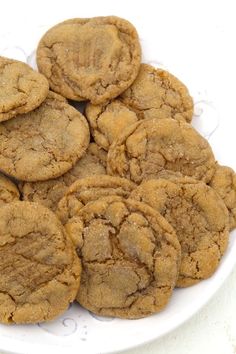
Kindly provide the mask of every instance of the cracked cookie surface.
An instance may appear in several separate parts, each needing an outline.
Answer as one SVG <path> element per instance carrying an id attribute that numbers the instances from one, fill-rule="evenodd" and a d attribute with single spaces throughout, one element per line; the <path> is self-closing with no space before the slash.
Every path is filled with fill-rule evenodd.
<path id="1" fill-rule="evenodd" d="M 67 190 L 64 197 L 61 200 L 58 205 L 57 214 L 63 224 L 64 224 L 83 207 L 83 206 L 92 201 L 94 201 L 101 197 L 112 196 L 119 196 L 124 198 L 128 198 L 131 192 L 136 186 L 135 184 L 128 180 L 124 178 L 116 177 L 105 175 L 100 175 L 93 177 L 89 177 L 82 179 L 78 180 L 71 185 Z"/>
<path id="2" fill-rule="evenodd" d="M 62 176 L 55 179 L 45 181 L 37 182 L 28 182 L 20 184 L 19 188 L 20 188 L 23 198 L 23 200 L 35 202 L 39 203 L 49 208 L 54 211 L 57 209 L 57 205 L 60 200 L 64 195 L 68 187 L 78 179 L 84 178 L 90 176 L 105 174 L 106 172 L 106 152 L 98 147 L 95 143 L 90 143 L 89 147 L 85 154 L 76 164 L 72 169 Z"/>
<path id="3" fill-rule="evenodd" d="M 209 184 L 220 196 L 224 202 L 229 211 L 230 229 L 233 230 L 236 226 L 236 176 L 235 171 L 231 168 L 227 166 L 225 166 L 217 165 L 217 167 L 213 176 Z"/>
<path id="4" fill-rule="evenodd" d="M 0 322 L 9 324 L 12 323 L 36 323 L 53 319 L 67 309 L 69 303 L 74 300 L 78 290 L 80 281 L 81 264 L 72 244 L 63 227 L 57 218 L 51 211 L 44 207 L 35 203 L 23 202 L 18 201 L 8 204 L 0 209 Z"/>
<path id="5" fill-rule="evenodd" d="M 179 120 L 186 120 L 187 122 L 191 122 L 193 115 L 193 101 L 186 86 L 182 82 L 169 72 L 162 69 L 156 68 L 146 64 L 141 64 L 139 74 L 133 83 L 126 91 L 121 94 L 120 98 L 122 102 L 132 109 L 137 112 L 141 119 L 150 118 L 162 119 L 163 118 L 173 118 Z"/>
<path id="6" fill-rule="evenodd" d="M 16 185 L 9 179 L 0 173 L 0 207 L 8 203 L 19 200 L 20 198 L 20 194 L 18 189 Z"/>
<path id="7" fill-rule="evenodd" d="M 132 124 L 137 122 L 139 119 L 137 114 L 122 103 L 119 99 L 116 99 L 104 105 L 93 105 L 88 103 L 86 107 L 85 114 L 88 120 L 90 127 L 91 133 L 96 143 L 104 149 L 108 150 L 113 141 L 123 132 L 126 127 Z"/>
<path id="8" fill-rule="evenodd" d="M 45 180 L 57 177 L 65 173 L 74 166 L 79 159 L 84 154 L 89 143 L 89 129 L 86 119 L 75 109 L 66 103 L 65 99 L 58 95 L 50 92 L 46 100 L 38 108 L 31 112 L 24 114 L 18 116 L 0 124 L 0 165 L 3 172 L 20 180 L 27 181 L 38 181 Z"/>
<path id="9" fill-rule="evenodd" d="M 125 20 L 114 16 L 79 19 L 81 18 L 67 20 L 53 27 L 42 37 L 37 50 L 37 62 L 39 69 L 48 79 L 51 89 L 61 94 L 65 97 L 75 100 L 89 100 L 94 104 L 102 103 L 115 97 L 129 87 L 136 77 L 140 66 L 141 54 L 141 50 L 137 33 L 132 24 Z"/>
<path id="10" fill-rule="evenodd" d="M 229 234 L 229 217 L 228 212 L 222 200 L 215 191 L 204 183 L 188 177 L 176 177 L 170 180 L 160 179 L 151 180 L 144 182 L 131 193 L 130 197 L 141 202 L 145 202 L 163 215 L 175 230 L 181 246 L 181 262 L 177 286 L 182 287 L 189 286 L 209 277 L 214 273 L 227 247 Z"/>
<path id="11" fill-rule="evenodd" d="M 168 170 L 181 173 L 188 176 L 201 180 L 205 182 L 209 182 L 214 172 L 216 162 L 211 148 L 208 142 L 189 124 L 185 122 L 172 119 L 163 119 L 159 120 L 151 119 L 135 123 L 129 127 L 127 127 L 124 131 L 111 146 L 108 152 L 107 161 L 107 172 L 111 175 L 117 175 L 130 179 L 136 183 L 141 183 L 144 179 L 156 178 L 159 172 L 163 170 Z"/>
<path id="12" fill-rule="evenodd" d="M 24 63 L 16 60 L 9 59 L 4 57 L 0 57 L 0 122 L 10 119 L 18 114 L 26 113 L 33 110 L 41 104 L 47 96 L 49 91 L 49 85 L 47 79 L 41 74 L 33 70 L 31 67 Z"/>
<path id="13" fill-rule="evenodd" d="M 141 318 L 160 311 L 168 303 L 177 279 L 180 254 L 180 246 L 174 230 L 160 214 L 145 204 L 130 200 L 126 200 L 121 197 L 113 196 L 101 198 L 88 204 L 79 211 L 76 216 L 72 217 L 65 226 L 68 233 L 73 239 L 83 266 L 81 277 L 81 285 L 77 297 L 78 302 L 87 309 L 99 315 L 114 316 L 124 318 Z"/>

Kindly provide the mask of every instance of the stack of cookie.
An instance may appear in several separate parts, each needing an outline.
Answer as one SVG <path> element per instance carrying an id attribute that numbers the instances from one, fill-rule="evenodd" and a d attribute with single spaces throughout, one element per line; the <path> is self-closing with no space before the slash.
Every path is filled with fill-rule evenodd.
<path id="1" fill-rule="evenodd" d="M 141 63 L 141 50 L 136 30 L 128 21 L 115 17 L 100 17 L 89 19 L 72 19 L 56 25 L 45 34 L 38 45 L 37 62 L 40 73 L 34 71 L 24 63 L 0 57 L 0 218 L 0 323 L 33 323 L 52 319 L 65 310 L 70 302 L 77 300 L 82 306 L 96 314 L 124 318 L 141 318 L 162 310 L 168 302 L 175 287 L 187 287 L 209 277 L 215 272 L 227 247 L 230 230 L 236 226 L 236 178 L 233 170 L 218 164 L 209 143 L 190 125 L 193 114 L 193 101 L 185 85 L 169 72 Z M 84 115 L 74 108 L 68 100 L 87 101 Z"/>

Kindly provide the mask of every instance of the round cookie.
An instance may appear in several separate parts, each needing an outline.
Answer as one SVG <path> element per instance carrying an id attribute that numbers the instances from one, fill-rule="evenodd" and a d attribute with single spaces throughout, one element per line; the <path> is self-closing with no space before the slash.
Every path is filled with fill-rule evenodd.
<path id="1" fill-rule="evenodd" d="M 19 61 L 6 58 L 0 56 L 0 122 L 7 120 L 19 114 L 26 113 L 34 109 L 40 105 L 48 95 L 49 87 L 47 79 L 41 74 L 33 70 L 31 67 L 24 63 Z"/>
<path id="2" fill-rule="evenodd" d="M 209 184 L 220 196 L 228 209 L 229 213 L 230 229 L 233 230 L 236 226 L 236 175 L 233 169 L 229 168 L 231 167 L 217 165 L 217 167 L 213 176 Z"/>
<path id="3" fill-rule="evenodd" d="M 0 172 L 0 207 L 8 203 L 19 200 L 20 196 L 18 189 L 14 183 L 10 181 L 7 177 L 3 176 Z"/>
<path id="4" fill-rule="evenodd" d="M 157 312 L 164 308 L 171 296 L 178 274 L 180 255 L 180 246 L 174 231 L 165 219 L 157 212 L 145 204 L 130 200 L 126 200 L 121 197 L 114 196 L 101 198 L 97 201 L 91 202 L 81 209 L 75 216 L 71 218 L 65 226 L 68 233 L 74 241 L 77 248 L 77 252 L 82 261 L 81 285 L 76 300 L 85 308 L 99 315 L 112 316 L 123 318 L 140 318 Z"/>
<path id="5" fill-rule="evenodd" d="M 131 193 L 130 197 L 140 202 L 144 202 L 151 206 L 163 216 L 171 225 L 175 230 L 181 246 L 182 255 L 178 281 L 177 286 L 182 287 L 189 286 L 209 277 L 214 273 L 227 247 L 229 234 L 229 219 L 228 212 L 222 200 L 215 191 L 204 183 L 188 177 L 176 178 L 172 180 L 159 179 L 151 180 L 144 182 Z"/>
<path id="6" fill-rule="evenodd" d="M 137 78 L 129 88 L 121 94 L 120 98 L 125 105 L 137 112 L 141 119 L 150 118 L 156 118 L 160 119 L 165 118 L 173 118 L 179 120 L 185 119 L 187 122 L 191 122 L 193 115 L 193 101 L 186 86 L 172 74 L 162 69 L 155 68 L 146 64 L 142 64 Z"/>
<path id="7" fill-rule="evenodd" d="M 35 203 L 23 202 L 18 201 L 8 204 L 0 209 L 0 322 L 8 324 L 13 323 L 36 323 L 53 319 L 67 309 L 69 303 L 75 299 L 80 283 L 81 265 L 73 246 L 63 227 L 55 215 L 48 209 Z"/>
<path id="8" fill-rule="evenodd" d="M 43 73 L 49 81 L 50 87 L 55 91 L 70 99 L 77 100 L 89 100 L 94 104 L 98 104 L 103 103 L 117 96 L 131 85 L 138 73 L 141 59 L 141 50 L 137 33 L 132 24 L 125 20 L 114 16 L 107 17 L 81 18 L 71 19 L 58 24 L 52 28 L 42 37 L 37 50 L 37 62 L 39 71 Z"/>
<path id="9" fill-rule="evenodd" d="M 39 203 L 49 208 L 54 211 L 57 209 L 57 205 L 60 200 L 64 195 L 66 191 L 68 186 L 69 186 L 78 179 L 84 178 L 90 176 L 105 174 L 106 172 L 106 152 L 98 147 L 95 143 L 91 143 L 88 148 L 85 154 L 75 165 L 72 169 L 62 176 L 55 179 L 45 181 L 37 182 L 28 182 L 20 184 L 19 188 L 20 188 L 22 194 L 23 200 L 35 202 Z"/>
<path id="10" fill-rule="evenodd" d="M 78 159 L 82 157 L 86 150 L 89 143 L 89 129 L 86 119 L 75 109 L 66 103 L 65 99 L 58 95 L 50 92 L 46 100 L 38 108 L 31 112 L 24 114 L 18 116 L 0 124 L 0 165 L 3 172 L 20 180 L 27 181 L 40 181 L 58 177 L 66 172 L 74 166 Z"/>
<path id="11" fill-rule="evenodd" d="M 187 89 L 179 80 L 169 73 L 163 70 L 154 68 L 146 64 L 141 64 L 139 75 L 134 82 L 119 98 L 107 103 L 99 105 L 87 104 L 85 113 L 90 125 L 92 134 L 96 143 L 104 149 L 108 150 L 113 141 L 121 134 L 126 127 L 140 120 L 153 118 L 157 119 L 170 118 L 181 120 L 191 121 L 193 114 L 193 101 L 189 94 Z"/>
<path id="12" fill-rule="evenodd" d="M 111 175 L 116 175 L 130 179 L 136 183 L 139 183 L 146 179 L 156 178 L 159 172 L 163 170 L 170 170 L 176 172 L 202 180 L 206 183 L 210 181 L 215 169 L 215 159 L 211 148 L 208 142 L 189 124 L 185 122 L 172 119 L 163 119 L 159 120 L 151 119 L 135 123 L 131 126 L 126 128 L 125 130 L 110 147 L 107 158 L 107 172 Z"/>
<path id="13" fill-rule="evenodd" d="M 128 198 L 131 192 L 136 186 L 136 185 L 127 179 L 105 175 L 90 177 L 78 180 L 71 185 L 67 190 L 64 196 L 58 204 L 57 214 L 62 223 L 64 224 L 83 207 L 83 206 L 92 201 L 94 201 L 102 197 L 113 196 L 119 196 L 124 198 Z"/>

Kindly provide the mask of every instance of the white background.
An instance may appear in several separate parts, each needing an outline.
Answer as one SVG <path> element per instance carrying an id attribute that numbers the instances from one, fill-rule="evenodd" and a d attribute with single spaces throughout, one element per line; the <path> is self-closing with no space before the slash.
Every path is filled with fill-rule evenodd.
<path id="1" fill-rule="evenodd" d="M 137 28 L 143 45 L 144 59 L 165 67 L 185 82 L 196 101 L 203 99 L 209 101 L 213 107 L 213 115 L 217 113 L 219 117 L 219 126 L 209 140 L 220 163 L 224 163 L 236 169 L 236 113 L 235 109 L 236 101 L 236 91 L 235 87 L 236 77 L 236 18 L 235 1 L 167 1 L 110 0 L 104 1 L 79 0 L 73 1 L 20 1 L 0 0 L 0 41 L 2 35 L 14 32 L 22 33 L 23 27 L 30 42 L 31 33 L 36 25 L 52 25 L 69 17 L 88 17 L 104 15 L 114 15 L 123 17 L 131 21 Z M 236 268 L 222 288 L 204 308 L 188 322 L 170 334 L 157 341 L 137 349 L 127 351 L 126 354 L 183 354 L 187 353 L 228 354 L 236 353 Z M 208 119 L 207 114 L 204 119 Z"/>

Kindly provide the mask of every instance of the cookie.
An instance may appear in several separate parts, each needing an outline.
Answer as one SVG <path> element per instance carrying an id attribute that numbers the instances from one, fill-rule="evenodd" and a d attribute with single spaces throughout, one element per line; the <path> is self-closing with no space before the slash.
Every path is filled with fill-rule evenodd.
<path id="1" fill-rule="evenodd" d="M 210 181 L 215 169 L 215 159 L 211 148 L 208 142 L 189 124 L 185 122 L 172 119 L 163 119 L 159 120 L 151 119 L 135 123 L 131 126 L 126 128 L 125 130 L 110 147 L 107 158 L 107 170 L 108 174 L 123 177 L 130 179 L 135 183 L 139 183 L 146 179 L 156 178 L 158 173 L 163 170 L 170 170 L 176 172 L 202 180 L 206 183 Z"/>
<path id="2" fill-rule="evenodd" d="M 163 70 L 154 68 L 146 64 L 142 64 L 139 74 L 133 84 L 117 99 L 102 105 L 95 105 L 88 103 L 86 107 L 86 116 L 90 125 L 92 134 L 96 143 L 104 149 L 108 150 L 113 141 L 121 134 L 126 127 L 140 120 L 153 118 L 158 119 L 168 118 L 181 119 L 190 122 L 193 114 L 193 101 L 189 94 L 187 89 L 179 80 L 169 73 Z"/>
<path id="3" fill-rule="evenodd" d="M 77 110 L 72 107 L 59 95 L 50 92 L 46 100 L 38 108 L 31 112 L 24 114 L 18 116 L 0 124 L 0 167 L 3 172 L 20 180 L 27 181 L 40 181 L 55 178 L 65 173 L 74 166 L 77 161 L 83 156 L 89 143 L 90 138 L 88 125 L 86 120 Z"/>
<path id="4" fill-rule="evenodd" d="M 20 194 L 16 185 L 7 178 L 0 173 L 0 207 L 8 203 L 19 200 L 20 198 Z"/>
<path id="5" fill-rule="evenodd" d="M 229 213 L 230 227 L 231 230 L 235 228 L 236 226 L 236 175 L 233 169 L 229 168 L 231 167 L 217 165 L 217 167 L 213 176 L 209 184 L 220 196 L 228 209 Z"/>
<path id="6" fill-rule="evenodd" d="M 191 122 L 193 115 L 193 101 L 186 86 L 182 82 L 169 72 L 162 69 L 156 68 L 146 64 L 142 64 L 138 76 L 134 82 L 126 91 L 121 94 L 120 98 L 122 102 L 136 112 L 142 119 L 149 118 L 156 118 L 160 119 L 165 118 L 173 118 L 179 120 L 185 119 L 187 122 Z"/>
<path id="7" fill-rule="evenodd" d="M 54 211 L 57 209 L 57 205 L 60 200 L 64 195 L 66 191 L 68 186 L 69 186 L 78 179 L 84 178 L 90 176 L 100 175 L 106 173 L 106 152 L 98 147 L 95 143 L 91 143 L 88 148 L 85 154 L 76 164 L 72 169 L 62 176 L 55 179 L 45 181 L 37 182 L 28 182 L 20 184 L 20 189 L 22 194 L 23 200 L 37 202 L 49 208 Z"/>
<path id="8" fill-rule="evenodd" d="M 48 94 L 49 86 L 47 79 L 41 74 L 33 70 L 31 67 L 24 63 L 16 60 L 9 59 L 4 57 L 0 57 L 0 122 L 7 120 L 19 114 L 26 113 L 31 111 L 36 108 L 44 101 Z"/>
<path id="9" fill-rule="evenodd" d="M 80 261 L 69 238 L 61 224 L 55 215 L 48 209 L 35 203 L 23 202 L 18 201 L 8 204 L 0 209 L 0 322 L 8 324 L 15 323 L 36 323 L 53 319 L 67 309 L 69 303 L 73 301 L 77 293 L 80 281 L 81 267 Z"/>
<path id="10" fill-rule="evenodd" d="M 114 16 L 106 17 L 84 18 L 71 19 L 57 25 L 50 29 L 42 38 L 38 46 L 37 53 L 37 62 L 39 70 L 46 76 L 49 81 L 51 89 L 63 95 L 64 97 L 75 100 L 89 100 L 94 104 L 99 104 L 107 101 L 117 96 L 129 87 L 137 76 L 140 65 L 141 55 L 141 50 L 137 33 L 132 24 L 125 20 Z"/>
<path id="11" fill-rule="evenodd" d="M 188 177 L 175 178 L 171 180 L 161 179 L 151 180 L 144 182 L 131 193 L 130 197 L 140 202 L 144 202 L 151 206 L 163 216 L 169 222 L 176 232 L 179 241 L 181 246 L 182 255 L 178 281 L 176 286 L 183 287 L 192 285 L 211 276 L 217 268 L 222 257 L 227 247 L 229 234 L 229 219 L 228 212 L 222 200 L 215 191 L 204 183 Z"/>
<path id="12" fill-rule="evenodd" d="M 78 180 L 71 185 L 67 190 L 66 194 L 61 200 L 58 205 L 57 214 L 59 218 L 62 222 L 64 224 L 80 209 L 89 202 L 94 201 L 101 197 L 112 196 L 118 196 L 128 198 L 131 192 L 136 186 L 136 185 L 127 179 L 105 175 L 90 177 Z"/>
<path id="13" fill-rule="evenodd" d="M 121 197 L 114 196 L 102 198 L 89 203 L 79 211 L 76 216 L 72 217 L 65 226 L 68 233 L 75 242 L 78 254 L 82 261 L 81 285 L 76 299 L 82 306 L 98 315 L 113 316 L 123 318 L 141 318 L 157 312 L 164 308 L 171 296 L 177 278 L 180 256 L 180 246 L 174 230 L 160 214 L 145 204 L 130 200 L 128 201 Z"/>

